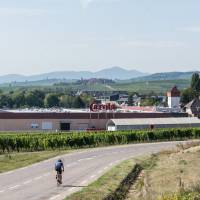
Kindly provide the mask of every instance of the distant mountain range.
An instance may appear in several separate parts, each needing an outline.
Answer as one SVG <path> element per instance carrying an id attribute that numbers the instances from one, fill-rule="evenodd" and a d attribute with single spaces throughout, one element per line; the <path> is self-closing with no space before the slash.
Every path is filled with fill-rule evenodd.
<path id="1" fill-rule="evenodd" d="M 47 73 L 35 75 L 27 76 L 16 74 L 10 74 L 2 76 L 0 76 L 0 84 L 4 83 L 19 82 L 24 82 L 28 81 L 29 82 L 45 80 L 49 79 L 49 80 L 53 79 L 62 80 L 78 80 L 82 78 L 84 79 L 95 78 L 102 78 L 115 80 L 117 79 L 121 80 L 130 79 L 147 75 L 147 73 L 143 73 L 136 70 L 127 70 L 120 67 L 113 67 L 105 69 L 96 72 L 84 71 L 58 71 Z"/>
<path id="2" fill-rule="evenodd" d="M 17 86 L 17 83 L 22 83 L 27 82 L 32 85 L 39 85 L 37 84 L 46 85 L 50 85 L 54 83 L 66 82 L 70 82 L 82 79 L 99 78 L 117 80 L 120 82 L 133 82 L 148 81 L 171 80 L 186 79 L 190 79 L 193 73 L 196 72 L 200 74 L 200 72 L 196 71 L 182 72 L 168 72 L 151 74 L 143 73 L 139 71 L 135 70 L 127 70 L 120 67 L 112 67 L 110 68 L 104 69 L 96 72 L 84 71 L 58 71 L 47 73 L 29 76 L 27 76 L 16 74 L 12 74 L 1 76 L 0 77 L 0 84 L 9 83 L 15 83 Z"/>
<path id="3" fill-rule="evenodd" d="M 157 73 L 145 76 L 133 78 L 132 81 L 152 81 L 167 80 L 171 80 L 190 79 L 193 73 L 195 73 L 195 72 L 200 74 L 200 72 L 198 71 L 191 71 L 189 72 L 171 72 L 161 73 Z"/>

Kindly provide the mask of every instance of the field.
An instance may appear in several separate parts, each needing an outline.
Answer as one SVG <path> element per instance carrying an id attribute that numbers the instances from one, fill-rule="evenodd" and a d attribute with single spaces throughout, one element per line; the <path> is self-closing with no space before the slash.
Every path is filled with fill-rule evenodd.
<path id="1" fill-rule="evenodd" d="M 182 140 L 200 137 L 200 128 L 181 128 L 179 129 L 165 129 L 145 130 L 136 131 L 138 130 L 127 131 L 107 132 L 108 131 L 94 132 L 86 132 L 76 133 L 78 132 L 70 133 L 51 133 L 47 134 L 41 133 L 32 134 L 28 133 L 24 134 L 14 134 L 4 133 L 0 134 L 0 152 L 4 153 L 7 152 L 18 152 L 37 151 L 52 150 L 59 149 L 57 150 L 70 149 L 86 148 L 95 147 L 113 145 L 125 144 L 142 142 L 161 141 Z"/>
<path id="2" fill-rule="evenodd" d="M 40 152 L 30 152 L 14 153 L 10 153 L 0 154 L 0 173 L 6 172 L 12 170 L 19 168 L 24 167 L 31 164 L 45 160 L 56 156 L 68 153 L 70 151 L 42 151 Z"/>
<path id="3" fill-rule="evenodd" d="M 177 152 L 161 152 L 160 154 L 154 155 L 154 165 L 150 168 L 144 168 L 141 176 L 137 182 L 133 185 L 127 198 L 127 200 L 135 200 L 139 199 L 144 200 L 153 200 L 158 198 L 163 199 L 165 198 L 163 196 L 170 198 L 181 195 L 180 193 L 187 195 L 187 193 L 196 193 L 200 194 L 200 169 L 199 171 L 200 165 L 200 146 L 196 146 L 185 150 L 181 150 Z M 139 160 L 135 161 L 139 163 Z"/>
<path id="4" fill-rule="evenodd" d="M 153 91 L 154 92 L 158 94 L 164 94 L 169 90 L 175 85 L 181 90 L 189 87 L 189 84 L 190 80 L 185 79 L 179 80 L 167 80 L 149 81 L 143 81 L 127 83 L 117 83 L 112 85 L 112 88 L 116 89 L 114 90 L 119 90 L 133 92 L 143 93 L 145 94 Z"/>
<path id="5" fill-rule="evenodd" d="M 12 91 L 20 89 L 41 89 L 53 91 L 67 91 L 65 90 L 74 91 L 80 90 L 97 91 L 122 91 L 137 92 L 141 94 L 145 94 L 153 91 L 154 92 L 158 94 L 164 94 L 175 85 L 181 90 L 189 87 L 190 81 L 189 79 L 179 79 L 175 80 L 168 80 L 146 81 L 117 81 L 116 83 L 110 84 L 106 84 L 106 85 L 98 83 L 90 84 L 77 84 L 73 82 L 69 83 L 67 83 L 64 85 L 53 85 L 53 82 L 45 82 L 21 83 L 9 85 L 4 84 L 0 85 L 0 89 L 4 91 Z"/>

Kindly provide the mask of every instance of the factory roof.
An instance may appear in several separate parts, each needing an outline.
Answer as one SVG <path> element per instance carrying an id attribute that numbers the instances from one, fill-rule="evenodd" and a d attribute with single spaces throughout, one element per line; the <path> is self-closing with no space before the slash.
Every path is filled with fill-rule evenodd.
<path id="1" fill-rule="evenodd" d="M 200 124 L 200 119 L 195 117 L 173 117 L 169 118 L 144 118 L 138 119 L 140 118 L 118 119 L 113 119 L 109 120 L 108 125 L 116 125 L 121 126 L 121 125 L 125 126 L 136 125 L 151 125 L 166 124 Z"/>

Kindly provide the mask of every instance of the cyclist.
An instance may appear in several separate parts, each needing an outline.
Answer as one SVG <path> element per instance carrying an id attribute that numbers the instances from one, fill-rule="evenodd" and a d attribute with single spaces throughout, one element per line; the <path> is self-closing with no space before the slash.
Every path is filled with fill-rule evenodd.
<path id="1" fill-rule="evenodd" d="M 55 169 L 57 173 L 56 178 L 59 183 L 62 184 L 62 172 L 64 172 L 64 165 L 61 159 L 57 159 L 59 160 L 55 163 Z"/>

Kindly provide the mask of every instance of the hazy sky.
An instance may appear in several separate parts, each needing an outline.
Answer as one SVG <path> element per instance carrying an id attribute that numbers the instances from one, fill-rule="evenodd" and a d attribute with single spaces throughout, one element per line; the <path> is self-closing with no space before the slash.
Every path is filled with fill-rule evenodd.
<path id="1" fill-rule="evenodd" d="M 0 0 L 0 75 L 10 73 L 33 74 L 61 70 L 90 70 L 94 71 L 104 68 L 114 66 L 120 66 L 129 69 L 134 69 L 146 72 L 171 71 L 183 71 L 200 69 L 200 0 Z"/>

